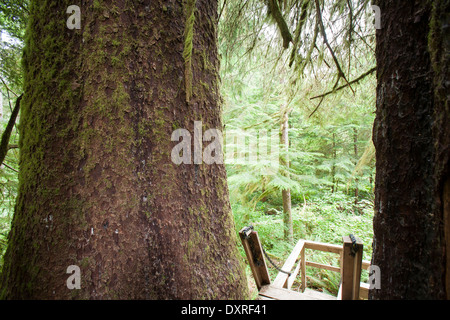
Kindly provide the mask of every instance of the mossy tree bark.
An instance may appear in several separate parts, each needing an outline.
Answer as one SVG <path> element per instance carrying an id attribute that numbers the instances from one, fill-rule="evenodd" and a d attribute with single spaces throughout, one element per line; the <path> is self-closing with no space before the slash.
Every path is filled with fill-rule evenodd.
<path id="1" fill-rule="evenodd" d="M 229 202 L 225 167 L 221 165 L 175 165 L 171 160 L 171 150 L 178 142 L 171 142 L 171 133 L 177 128 L 187 128 L 192 134 L 195 121 L 202 121 L 204 129 L 221 129 L 217 41 L 217 1 L 208 0 L 186 1 L 163 0 L 145 1 L 81 1 L 82 30 L 66 29 L 66 9 L 73 1 L 34 1 L 30 4 L 30 18 L 24 54 L 25 84 L 20 123 L 21 137 L 21 153 L 18 197 L 1 279 L 1 298 L 18 299 L 241 299 L 247 296 L 246 280 L 237 249 L 237 239 Z M 70 265 L 80 266 L 81 289 L 69 290 L 65 281 L 71 276 L 65 272 Z M 186 45 L 192 45 L 189 67 L 190 98 L 186 99 L 185 71 Z M 192 5 L 195 19 L 190 38 L 186 36 L 186 25 Z"/>
<path id="2" fill-rule="evenodd" d="M 449 223 L 445 222 L 442 202 L 445 183 L 449 176 L 448 83 L 444 84 L 441 80 L 448 79 L 448 23 L 449 1 L 379 1 L 375 2 L 382 10 L 382 29 L 377 31 L 377 57 L 378 67 L 377 110 L 374 131 L 374 142 L 377 152 L 373 257 L 372 263 L 381 269 L 380 290 L 371 290 L 371 299 L 441 299 L 447 297 L 449 289 L 444 280 L 449 271 L 448 252 Z M 435 42 L 436 34 L 432 28 L 446 35 L 446 44 L 440 39 L 434 49 L 430 44 Z M 431 27 L 437 16 L 439 26 Z M 432 56 L 438 57 L 433 69 Z M 442 71 L 436 73 L 436 67 Z"/>

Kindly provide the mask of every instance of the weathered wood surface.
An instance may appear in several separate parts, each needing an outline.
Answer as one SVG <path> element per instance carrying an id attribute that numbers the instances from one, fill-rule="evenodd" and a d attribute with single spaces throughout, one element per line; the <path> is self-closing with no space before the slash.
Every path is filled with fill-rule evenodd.
<path id="1" fill-rule="evenodd" d="M 267 285 L 262 287 L 259 293 L 259 299 L 262 300 L 323 300 L 336 300 L 336 297 L 320 292 L 308 289 L 306 289 L 304 293 L 297 292 L 283 288 L 277 287 L 273 285 Z"/>

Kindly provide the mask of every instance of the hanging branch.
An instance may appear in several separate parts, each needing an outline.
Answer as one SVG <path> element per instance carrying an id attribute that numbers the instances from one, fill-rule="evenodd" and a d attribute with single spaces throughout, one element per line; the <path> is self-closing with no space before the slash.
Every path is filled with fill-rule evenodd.
<path id="1" fill-rule="evenodd" d="M 318 35 L 319 29 L 318 20 L 316 16 L 316 23 L 314 29 L 314 33 L 311 44 L 304 60 L 300 66 L 300 75 L 302 75 L 307 64 L 311 59 L 312 54 L 314 50 L 316 47 L 316 43 Z"/>
<path id="2" fill-rule="evenodd" d="M 309 116 L 308 118 L 311 118 L 319 108 L 321 105 L 324 99 L 324 95 L 322 98 L 321 96 L 321 99 L 319 103 L 314 110 Z"/>
<path id="3" fill-rule="evenodd" d="M 319 24 L 323 38 L 325 44 L 329 50 L 331 54 L 336 66 L 338 70 L 338 77 L 336 82 L 334 86 L 334 90 L 336 88 L 339 82 L 340 78 L 343 78 L 347 83 L 353 93 L 355 93 L 348 81 L 343 71 L 335 54 L 328 41 L 325 29 L 322 18 L 319 1 L 315 0 L 317 12 L 317 16 L 319 20 Z"/>
<path id="4" fill-rule="evenodd" d="M 227 28 L 229 30 L 226 32 L 230 32 L 230 30 L 235 30 L 237 29 L 240 22 L 240 20 L 244 15 L 245 10 L 248 5 L 249 1 L 247 0 L 248 1 L 243 1 L 243 4 L 239 6 L 239 10 L 237 10 L 237 13 L 233 14 L 232 15 L 233 20 L 229 25 Z M 237 39 L 235 39 L 231 44 L 226 47 L 225 56 L 229 56 L 233 50 L 234 47 L 236 47 L 236 43 Z M 227 35 L 231 38 L 230 39 L 234 37 L 231 34 Z M 225 60 L 228 66 L 228 59 L 225 59 Z"/>
<path id="5" fill-rule="evenodd" d="M 5 163 L 1 164 L 3 165 L 7 168 L 17 173 L 18 173 L 20 172 L 15 169 L 11 167 Z"/>
<path id="6" fill-rule="evenodd" d="M 7 90 L 7 91 L 13 93 L 17 98 L 18 96 L 14 91 L 10 89 L 2 77 L 0 77 L 0 79 L 4 85 Z"/>
<path id="7" fill-rule="evenodd" d="M 351 61 L 351 44 L 353 41 L 352 33 L 353 31 L 353 9 L 351 4 L 351 0 L 347 0 L 347 4 L 349 9 L 349 21 L 348 40 L 348 45 L 349 53 L 348 58 L 349 56 L 348 67 L 348 73 L 350 73 Z"/>
<path id="8" fill-rule="evenodd" d="M 226 6 L 227 2 L 227 0 L 224 0 L 224 2 L 219 14 L 217 21 L 220 21 L 220 19 Z"/>
<path id="9" fill-rule="evenodd" d="M 286 50 L 289 46 L 289 43 L 293 41 L 293 39 L 292 35 L 289 30 L 288 26 L 285 20 L 284 19 L 280 9 L 278 5 L 277 0 L 268 0 L 268 2 L 269 12 L 274 19 L 277 24 L 282 36 L 283 40 L 283 46 Z"/>
<path id="10" fill-rule="evenodd" d="M 374 67 L 354 80 L 344 85 L 340 86 L 340 87 L 320 95 L 310 98 L 310 100 L 316 99 L 318 98 L 322 98 L 326 96 L 341 90 L 349 86 L 350 85 L 357 83 L 369 75 L 376 71 L 376 67 Z"/>
<path id="11" fill-rule="evenodd" d="M 295 35 L 293 43 L 293 48 L 291 54 L 289 65 L 289 67 L 291 67 L 294 61 L 299 44 L 301 33 L 303 29 L 305 23 L 308 16 L 308 7 L 310 2 L 309 0 L 303 2 L 301 8 L 301 13 L 297 28 L 295 32 Z"/>

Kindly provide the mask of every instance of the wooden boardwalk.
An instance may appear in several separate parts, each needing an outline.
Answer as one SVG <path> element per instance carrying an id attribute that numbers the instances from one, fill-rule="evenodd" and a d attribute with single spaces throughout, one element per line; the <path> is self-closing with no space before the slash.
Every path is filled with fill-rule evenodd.
<path id="1" fill-rule="evenodd" d="M 301 293 L 283 288 L 278 287 L 271 285 L 263 286 L 259 292 L 258 300 L 336 300 L 337 298 L 328 294 L 327 294 L 309 289 L 305 289 L 304 293 Z"/>
<path id="2" fill-rule="evenodd" d="M 247 227 L 242 229 L 239 233 L 247 258 L 259 292 L 259 299 L 266 300 L 358 300 L 367 299 L 369 289 L 368 285 L 360 282 L 361 272 L 362 269 L 369 269 L 370 262 L 362 260 L 363 246 L 362 242 L 357 238 L 351 235 L 343 237 L 343 245 L 336 245 L 304 240 L 299 240 L 276 277 L 272 283 L 269 275 L 261 244 L 259 240 L 258 233 L 251 227 Z M 336 297 L 306 288 L 306 266 L 323 269 L 340 273 L 341 277 L 341 281 L 338 296 Z M 333 253 L 339 255 L 339 267 L 321 264 L 306 260 L 305 255 L 305 249 L 315 250 Z M 290 290 L 295 281 L 300 273 L 300 288 L 301 292 Z"/>

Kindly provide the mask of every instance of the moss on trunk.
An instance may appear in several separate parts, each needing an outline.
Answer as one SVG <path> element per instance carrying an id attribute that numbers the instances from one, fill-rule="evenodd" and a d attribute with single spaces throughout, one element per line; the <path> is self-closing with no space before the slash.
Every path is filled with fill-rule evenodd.
<path id="1" fill-rule="evenodd" d="M 174 125 L 191 130 L 195 121 L 201 120 L 207 128 L 221 128 L 218 82 L 217 31 L 217 1 L 196 0 L 197 16 L 191 47 L 204 50 L 204 56 L 190 55 L 193 79 L 193 94 L 188 105 L 182 87 L 185 62 L 185 9 L 181 3 L 170 0 L 153 0 L 150 4 L 97 0 L 82 7 L 82 30 L 68 30 L 66 25 L 68 1 L 31 1 L 30 18 L 24 54 L 25 88 L 20 124 L 21 146 L 19 193 L 1 280 L 2 298 L 19 299 L 241 299 L 246 297 L 247 287 L 243 268 L 237 249 L 237 241 L 228 195 L 224 165 L 174 165 L 169 157 L 175 143 L 170 140 Z M 69 290 L 66 285 L 68 265 L 78 265 L 81 270 L 81 290 Z"/>

